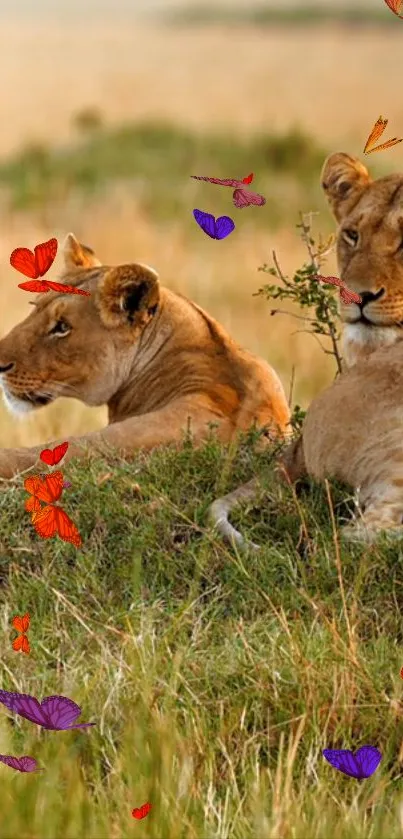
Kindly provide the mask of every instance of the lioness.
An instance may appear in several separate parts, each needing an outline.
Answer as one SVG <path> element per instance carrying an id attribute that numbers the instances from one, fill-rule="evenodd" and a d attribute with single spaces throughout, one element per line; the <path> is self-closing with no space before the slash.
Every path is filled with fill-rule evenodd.
<path id="1" fill-rule="evenodd" d="M 346 285 L 361 296 L 362 304 L 341 305 L 341 318 L 344 324 L 343 349 L 347 369 L 336 381 L 313 401 L 307 412 L 300 438 L 286 449 L 279 465 L 284 468 L 290 480 L 294 481 L 307 474 L 317 479 L 336 478 L 358 489 L 362 518 L 343 529 L 343 534 L 350 540 L 373 541 L 382 529 L 402 536 L 403 508 L 403 270 L 403 175 L 392 175 L 373 181 L 364 165 L 357 159 L 341 152 L 328 157 L 322 171 L 322 185 L 339 226 L 337 244 L 339 275 Z M 211 519 L 224 536 L 242 546 L 243 538 L 228 522 L 228 512 L 237 504 L 254 497 L 257 484 L 253 481 L 211 505 Z"/>
<path id="2" fill-rule="evenodd" d="M 0 378 L 7 405 L 16 412 L 28 411 L 50 403 L 59 396 L 74 397 L 91 406 L 108 405 L 109 425 L 103 430 L 72 438 L 65 462 L 89 449 L 94 451 L 108 446 L 128 454 L 139 448 L 151 449 L 162 444 L 180 443 L 188 425 L 196 442 L 206 436 L 211 423 L 217 424 L 220 440 L 229 441 L 238 430 L 246 430 L 253 424 L 268 427 L 273 435 L 286 432 L 289 410 L 282 386 L 276 374 L 269 365 L 238 346 L 218 323 L 193 302 L 160 286 L 155 271 L 138 263 L 112 267 L 102 265 L 92 251 L 69 234 L 64 247 L 65 270 L 60 280 L 91 292 L 90 297 L 52 292 L 36 296 L 34 311 L 0 342 Z M 44 445 L 38 447 L 0 450 L 0 477 L 10 477 L 34 466 Z"/>

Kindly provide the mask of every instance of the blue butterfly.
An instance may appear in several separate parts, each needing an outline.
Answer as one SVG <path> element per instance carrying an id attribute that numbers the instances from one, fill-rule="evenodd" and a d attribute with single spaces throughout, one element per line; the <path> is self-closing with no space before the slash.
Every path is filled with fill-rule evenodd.
<path id="1" fill-rule="evenodd" d="M 322 753 L 326 760 L 335 768 L 344 774 L 361 780 L 370 777 L 376 770 L 382 758 L 381 752 L 376 748 L 369 745 L 365 745 L 360 748 L 354 753 L 350 750 L 324 749 Z"/>
<path id="2" fill-rule="evenodd" d="M 229 216 L 222 216 L 216 219 L 215 219 L 213 215 L 194 208 L 193 213 L 194 217 L 197 223 L 201 228 L 210 238 L 217 239 L 223 239 L 229 235 L 235 228 L 235 223 Z"/>

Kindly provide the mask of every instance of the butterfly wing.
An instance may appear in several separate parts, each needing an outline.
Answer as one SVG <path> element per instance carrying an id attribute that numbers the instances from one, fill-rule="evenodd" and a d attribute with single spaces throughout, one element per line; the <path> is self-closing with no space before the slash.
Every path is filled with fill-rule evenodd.
<path id="1" fill-rule="evenodd" d="M 334 276 L 326 277 L 321 275 L 317 275 L 312 278 L 325 284 L 330 284 L 337 287 L 341 289 L 345 289 L 345 286 L 343 281 L 337 277 L 332 277 Z"/>
<path id="2" fill-rule="evenodd" d="M 77 548 L 81 547 L 82 543 L 82 538 L 76 526 L 62 508 L 55 506 L 57 526 L 57 530 L 59 537 L 63 540 L 72 544 Z"/>
<path id="3" fill-rule="evenodd" d="M 63 491 L 63 476 L 61 471 L 56 471 L 42 478 L 39 476 L 33 476 L 24 480 L 24 489 L 41 501 L 48 503 L 56 501 L 59 499 Z"/>
<path id="4" fill-rule="evenodd" d="M 41 505 L 38 499 L 33 496 L 32 496 L 25 501 L 25 505 L 24 505 L 27 512 L 31 512 L 38 511 L 41 509 Z"/>
<path id="5" fill-rule="evenodd" d="M 386 5 L 400 18 L 401 18 L 400 12 L 402 8 L 403 2 L 403 0 L 385 0 Z"/>
<path id="6" fill-rule="evenodd" d="M 211 238 L 216 238 L 216 229 L 215 220 L 213 215 L 197 209 L 193 209 L 193 214 L 196 221 L 203 231 Z"/>
<path id="7" fill-rule="evenodd" d="M 250 205 L 262 206 L 266 203 L 266 199 L 262 196 L 256 193 L 249 191 L 240 188 L 235 190 L 233 194 L 233 201 L 234 205 L 238 208 L 243 208 Z"/>
<path id="8" fill-rule="evenodd" d="M 215 184 L 233 187 L 237 187 L 241 186 L 243 182 L 235 179 L 222 179 L 200 176 L 191 176 L 192 178 L 209 182 Z"/>
<path id="9" fill-rule="evenodd" d="M 25 283 L 18 284 L 18 287 L 26 291 L 37 293 L 46 292 L 50 291 L 45 281 L 37 280 L 33 280 Z"/>
<path id="10" fill-rule="evenodd" d="M 62 540 L 71 543 L 78 548 L 82 545 L 82 540 L 79 532 L 74 524 L 62 508 L 52 505 L 48 505 L 37 512 L 33 512 L 31 520 L 39 536 L 45 539 L 53 537 L 57 533 Z"/>
<path id="11" fill-rule="evenodd" d="M 72 728 L 81 728 L 95 725 L 95 723 L 84 723 L 72 725 L 81 713 L 81 707 L 68 698 L 58 695 L 46 697 L 42 700 L 41 707 L 47 718 L 49 727 L 58 730 L 64 730 Z"/>
<path id="12" fill-rule="evenodd" d="M 16 651 L 21 651 L 27 654 L 30 652 L 30 647 L 28 639 L 26 635 L 20 635 L 15 639 L 13 640 L 12 644 L 12 648 Z"/>
<path id="13" fill-rule="evenodd" d="M 132 816 L 138 820 L 142 819 L 147 816 L 150 811 L 151 807 L 151 803 L 147 802 L 139 808 L 134 808 L 132 811 Z"/>
<path id="14" fill-rule="evenodd" d="M 57 465 L 62 459 L 66 453 L 69 446 L 69 442 L 65 442 L 52 449 L 47 449 L 43 450 L 40 454 L 40 459 L 48 465 L 51 466 Z"/>
<path id="15" fill-rule="evenodd" d="M 13 756 L 7 755 L 0 755 L 0 761 L 5 764 L 21 772 L 45 771 L 42 769 L 40 770 L 36 767 L 38 766 L 37 761 L 33 758 L 29 756 L 23 756 L 19 758 Z"/>
<path id="16" fill-rule="evenodd" d="M 28 631 L 30 623 L 30 616 L 28 612 L 22 616 L 15 616 L 12 620 L 12 625 L 18 632 L 25 633 Z"/>
<path id="17" fill-rule="evenodd" d="M 10 257 L 10 264 L 19 272 L 32 279 L 36 279 L 39 275 L 37 270 L 34 253 L 27 248 L 16 248 L 12 253 Z"/>
<path id="18" fill-rule="evenodd" d="M 21 635 L 22 641 L 22 645 L 21 649 L 23 653 L 28 654 L 30 653 L 30 646 L 29 641 L 26 635 Z"/>
<path id="19" fill-rule="evenodd" d="M 240 188 L 234 191 L 233 196 L 233 201 L 234 205 L 238 208 L 243 208 L 249 206 L 249 202 L 247 198 L 247 193 L 244 189 Z"/>
<path id="20" fill-rule="evenodd" d="M 249 204 L 256 206 L 262 206 L 266 204 L 266 200 L 264 196 L 260 195 L 260 194 L 249 191 L 245 191 L 246 193 Z"/>
<path id="21" fill-rule="evenodd" d="M 46 717 L 43 712 L 39 703 L 36 698 L 30 695 L 0 690 L 0 702 L 6 706 L 11 711 L 39 725 L 46 727 Z"/>
<path id="22" fill-rule="evenodd" d="M 387 125 L 388 121 L 387 119 L 383 119 L 381 115 L 374 125 L 369 135 L 366 143 L 364 149 L 364 153 L 367 153 L 368 149 L 376 142 L 383 133 Z"/>
<path id="23" fill-rule="evenodd" d="M 38 476 L 33 476 L 24 480 L 24 487 L 27 492 L 31 494 L 31 497 L 26 500 L 24 505 L 27 512 L 32 512 L 41 510 L 41 505 L 39 500 L 37 496 L 37 492 L 39 491 L 42 486 L 42 479 Z"/>
<path id="24" fill-rule="evenodd" d="M 57 253 L 58 243 L 56 238 L 51 238 L 51 239 L 43 243 L 37 245 L 34 250 L 35 254 L 35 261 L 37 272 L 36 276 L 44 276 L 50 268 L 53 263 Z"/>
<path id="25" fill-rule="evenodd" d="M 39 511 L 34 511 L 31 517 L 31 521 L 36 531 L 40 537 L 46 539 L 51 538 L 56 535 L 57 529 L 57 521 L 54 513 L 55 507 L 52 505 L 47 505 Z"/>
<path id="26" fill-rule="evenodd" d="M 27 654 L 30 652 L 30 647 L 28 639 L 26 635 L 20 635 L 12 641 L 12 646 L 15 651 L 21 651 Z"/>
<path id="27" fill-rule="evenodd" d="M 333 767 L 342 772 L 342 773 L 351 777 L 360 778 L 360 768 L 354 756 L 350 750 L 325 749 L 321 752 L 325 758 Z"/>
<path id="28" fill-rule="evenodd" d="M 381 752 L 375 747 L 368 745 L 364 745 L 355 752 L 355 759 L 358 765 L 360 771 L 359 778 L 361 779 L 370 777 L 377 769 L 382 758 Z"/>
<path id="29" fill-rule="evenodd" d="M 340 290 L 340 296 L 343 302 L 348 305 L 352 303 L 356 303 L 358 304 L 362 302 L 362 298 L 357 294 L 346 287 L 342 287 Z"/>
<path id="30" fill-rule="evenodd" d="M 12 641 L 12 647 L 15 651 L 19 651 L 22 650 L 22 639 L 26 636 L 20 635 Z"/>
<path id="31" fill-rule="evenodd" d="M 63 490 L 63 473 L 59 470 L 45 476 L 42 480 L 42 484 L 37 493 L 39 499 L 46 502 L 54 502 L 58 500 L 62 494 Z"/>
<path id="32" fill-rule="evenodd" d="M 43 282 L 45 282 L 50 290 L 61 293 L 67 293 L 80 295 L 85 296 L 91 296 L 91 293 L 75 287 L 71 285 L 60 283 L 53 281 L 47 280 Z"/>
<path id="33" fill-rule="evenodd" d="M 215 238 L 220 240 L 226 238 L 235 228 L 235 223 L 230 217 L 226 216 L 222 216 L 217 219 L 215 223 L 216 233 Z"/>
<path id="34" fill-rule="evenodd" d="M 38 768 L 37 760 L 29 756 L 23 756 L 17 759 L 20 765 L 20 771 L 28 772 L 39 771 L 44 771 L 44 769 Z"/>
<path id="35" fill-rule="evenodd" d="M 367 154 L 372 153 L 378 151 L 385 150 L 403 141 L 403 139 L 394 138 L 390 140 L 373 148 L 368 151 L 367 150 Z"/>

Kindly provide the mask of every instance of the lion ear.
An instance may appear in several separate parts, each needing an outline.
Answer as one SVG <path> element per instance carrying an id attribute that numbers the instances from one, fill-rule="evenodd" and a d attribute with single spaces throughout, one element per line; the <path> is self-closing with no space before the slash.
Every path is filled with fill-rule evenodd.
<path id="1" fill-rule="evenodd" d="M 108 327 L 130 326 L 144 328 L 151 319 L 157 310 L 160 298 L 160 293 L 158 275 L 153 269 L 141 264 L 132 264 L 117 267 L 109 270 L 100 283 L 98 289 L 98 304 L 102 322 Z"/>
<path id="2" fill-rule="evenodd" d="M 95 255 L 92 249 L 87 246 L 80 243 L 76 238 L 73 233 L 69 233 L 66 238 L 63 247 L 63 255 L 66 269 L 81 268 L 87 268 L 98 267 L 102 264 Z"/>
<path id="3" fill-rule="evenodd" d="M 368 185 L 372 182 L 367 169 L 358 159 L 345 153 L 335 153 L 328 157 L 323 167 L 321 175 L 321 185 L 327 197 L 335 218 L 339 221 L 350 211 Z"/>

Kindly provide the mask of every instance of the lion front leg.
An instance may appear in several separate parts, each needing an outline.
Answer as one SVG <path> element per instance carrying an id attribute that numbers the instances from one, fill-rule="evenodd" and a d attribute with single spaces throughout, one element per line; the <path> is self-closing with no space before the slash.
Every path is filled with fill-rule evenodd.
<path id="1" fill-rule="evenodd" d="M 29 470 L 38 462 L 40 453 L 45 446 L 29 448 L 0 449 L 0 478 L 5 479 L 10 479 L 17 475 Z"/>
<path id="2" fill-rule="evenodd" d="M 69 448 L 63 460 L 63 465 L 73 459 L 93 455 L 106 455 L 112 451 L 128 457 L 139 449 L 151 450 L 159 446 L 172 444 L 181 445 L 187 432 L 190 432 L 195 443 L 199 443 L 208 436 L 211 424 L 217 425 L 217 435 L 222 442 L 229 442 L 235 430 L 233 423 L 226 417 L 212 410 L 204 396 L 194 396 L 181 398 L 159 410 L 114 423 L 101 430 L 78 437 L 67 438 Z M 45 448 L 52 448 L 67 440 L 63 439 L 31 448 L 6 449 L 0 450 L 0 477 L 9 479 L 38 465 L 41 451 Z"/>

